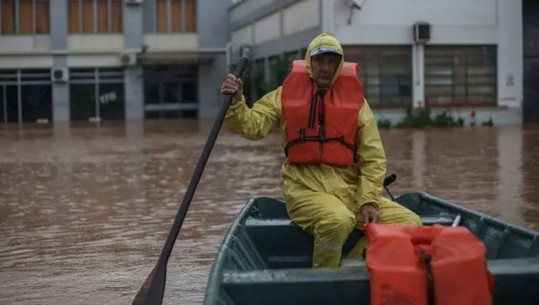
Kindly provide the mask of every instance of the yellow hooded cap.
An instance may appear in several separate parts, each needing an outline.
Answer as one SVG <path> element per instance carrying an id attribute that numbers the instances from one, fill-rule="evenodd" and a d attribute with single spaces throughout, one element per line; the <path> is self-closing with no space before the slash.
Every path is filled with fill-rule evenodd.
<path id="1" fill-rule="evenodd" d="M 335 37 L 328 33 L 322 33 L 313 39 L 309 45 L 306 52 L 305 56 L 305 60 L 308 74 L 312 79 L 311 57 L 317 55 L 327 53 L 333 53 L 341 55 L 341 61 L 334 75 L 331 83 L 333 84 L 340 72 L 344 61 L 343 50 L 341 45 L 339 41 Z"/>

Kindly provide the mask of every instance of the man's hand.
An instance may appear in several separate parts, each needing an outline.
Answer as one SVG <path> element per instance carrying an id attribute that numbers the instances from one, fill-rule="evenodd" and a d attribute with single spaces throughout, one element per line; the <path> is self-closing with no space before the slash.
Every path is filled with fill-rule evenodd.
<path id="1" fill-rule="evenodd" d="M 234 104 L 241 100 L 242 95 L 243 91 L 243 84 L 241 79 L 236 77 L 232 74 L 228 74 L 225 80 L 223 81 L 221 89 L 221 94 L 226 95 L 233 95 L 232 105 L 233 104 Z"/>
<path id="2" fill-rule="evenodd" d="M 379 216 L 378 209 L 374 206 L 370 204 L 364 204 L 361 209 L 361 213 L 363 217 L 363 223 L 366 224 L 371 223 L 375 223 L 379 222 Z"/>

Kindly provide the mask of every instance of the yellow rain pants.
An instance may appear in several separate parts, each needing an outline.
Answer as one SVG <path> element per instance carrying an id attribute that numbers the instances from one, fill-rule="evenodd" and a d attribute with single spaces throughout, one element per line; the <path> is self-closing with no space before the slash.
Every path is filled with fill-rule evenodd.
<path id="1" fill-rule="evenodd" d="M 361 229 L 364 225 L 361 213 L 354 214 L 341 200 L 334 196 L 326 193 L 311 191 L 303 191 L 291 193 L 299 196 L 291 200 L 287 200 L 287 209 L 291 219 L 303 229 L 314 236 L 313 267 L 336 267 L 340 266 L 342 247 L 354 227 Z M 378 204 L 378 208 L 381 223 L 387 223 L 407 225 L 421 225 L 421 220 L 417 215 L 399 204 L 382 197 Z M 349 258 L 360 257 L 369 243 L 364 236 L 356 245 L 348 255 Z"/>

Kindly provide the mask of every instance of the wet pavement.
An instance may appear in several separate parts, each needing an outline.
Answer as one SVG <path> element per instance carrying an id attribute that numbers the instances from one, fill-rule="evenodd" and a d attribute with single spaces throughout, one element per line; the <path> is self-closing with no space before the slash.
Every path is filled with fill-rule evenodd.
<path id="1" fill-rule="evenodd" d="M 0 125 L 0 304 L 130 304 L 142 283 L 155 264 L 160 253 L 211 127 L 211 122 L 181 121 L 111 123 L 44 126 Z M 539 126 L 417 130 L 382 130 L 382 136 L 388 158 L 388 172 L 395 172 L 399 177 L 391 188 L 394 195 L 409 191 L 424 191 L 531 229 L 539 230 Z M 283 157 L 277 146 L 278 138 L 275 134 L 256 142 L 242 139 L 223 130 L 217 141 L 196 192 L 168 265 L 168 276 L 164 304 L 201 304 L 213 258 L 228 227 L 245 202 L 254 195 L 266 195 L 282 199 L 279 170 Z"/>

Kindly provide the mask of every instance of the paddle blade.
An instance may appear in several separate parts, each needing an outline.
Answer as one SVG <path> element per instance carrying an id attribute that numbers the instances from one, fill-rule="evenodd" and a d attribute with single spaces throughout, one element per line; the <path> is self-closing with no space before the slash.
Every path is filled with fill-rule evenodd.
<path id="1" fill-rule="evenodd" d="M 161 304 L 164 296 L 165 285 L 166 279 L 166 264 L 162 264 L 158 263 L 151 272 L 146 279 L 136 296 L 132 304 L 133 305 L 146 305 Z"/>

